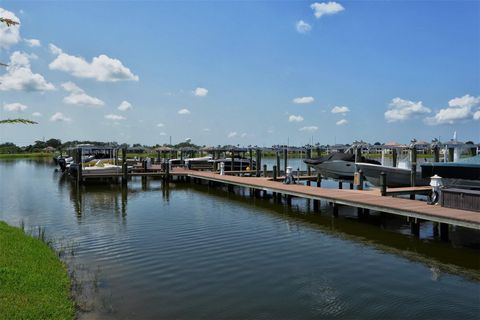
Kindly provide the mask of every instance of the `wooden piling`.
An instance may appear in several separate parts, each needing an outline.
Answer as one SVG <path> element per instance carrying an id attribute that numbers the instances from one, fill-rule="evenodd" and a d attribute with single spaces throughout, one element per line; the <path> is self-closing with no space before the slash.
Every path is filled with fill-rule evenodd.
<path id="1" fill-rule="evenodd" d="M 280 154 L 278 150 L 276 150 L 276 164 L 277 176 L 280 176 L 281 174 L 280 158 Z"/>
<path id="2" fill-rule="evenodd" d="M 273 180 L 276 181 L 277 177 L 277 166 L 275 165 L 273 165 Z"/>
<path id="3" fill-rule="evenodd" d="M 355 162 L 361 162 L 362 152 L 362 147 L 361 145 L 357 145 L 355 148 Z"/>
<path id="4" fill-rule="evenodd" d="M 317 173 L 317 187 L 319 187 L 320 189 L 322 181 L 322 177 L 320 173 Z"/>
<path id="5" fill-rule="evenodd" d="M 439 162 L 440 160 L 440 152 L 439 152 L 440 150 L 438 145 L 435 145 L 433 148 L 434 162 Z"/>
<path id="6" fill-rule="evenodd" d="M 342 181 L 338 181 L 338 189 L 343 189 L 343 182 Z"/>
<path id="7" fill-rule="evenodd" d="M 284 151 L 284 164 L 285 176 L 286 174 L 288 163 L 288 148 L 285 148 Z"/>
<path id="8" fill-rule="evenodd" d="M 260 149 L 256 149 L 256 176 L 259 177 L 260 177 L 261 164 L 261 160 L 262 154 L 261 156 L 261 151 Z"/>
<path id="9" fill-rule="evenodd" d="M 416 148 L 414 144 L 413 143 L 410 149 L 410 154 L 411 168 L 410 183 L 411 187 L 415 187 L 416 170 L 417 152 Z M 415 198 L 415 194 L 411 194 L 410 197 L 410 199 L 414 200 Z"/>
<path id="10" fill-rule="evenodd" d="M 309 159 L 311 158 L 311 150 L 309 147 L 306 151 L 306 158 Z M 308 164 L 307 166 L 307 175 L 310 176 L 311 174 L 311 168 Z"/>
<path id="11" fill-rule="evenodd" d="M 448 149 L 448 162 L 453 162 L 454 160 L 454 149 L 455 148 L 451 147 L 449 148 Z"/>
<path id="12" fill-rule="evenodd" d="M 386 196 L 387 186 L 387 176 L 385 172 L 381 172 L 380 175 L 380 188 L 381 194 L 382 196 Z"/>
<path id="13" fill-rule="evenodd" d="M 128 176 L 127 157 L 127 150 L 126 148 L 122 148 L 122 183 L 123 185 L 127 185 L 128 181 Z"/>
<path id="14" fill-rule="evenodd" d="M 448 241 L 449 239 L 449 225 L 445 223 L 440 223 L 440 239 L 443 241 Z"/>
<path id="15" fill-rule="evenodd" d="M 265 163 L 263 166 L 263 177 L 267 177 L 268 176 L 267 171 L 267 166 Z"/>
<path id="16" fill-rule="evenodd" d="M 338 217 L 339 213 L 339 207 L 338 205 L 334 203 L 333 206 L 333 215 L 334 217 Z"/>
<path id="17" fill-rule="evenodd" d="M 82 150 L 81 148 L 77 148 L 76 156 L 77 160 L 76 161 L 78 166 L 77 167 L 77 184 L 79 184 L 81 183 L 83 179 L 82 174 L 83 176 L 82 168 L 83 170 L 82 164 L 83 166 L 82 159 Z"/>
<path id="18" fill-rule="evenodd" d="M 392 165 L 393 167 L 397 167 L 397 150 L 398 149 L 394 148 L 392 150 Z"/>
<path id="19" fill-rule="evenodd" d="M 364 181 L 364 177 L 363 172 L 360 168 L 360 170 L 358 170 L 358 179 L 357 190 L 363 190 Z"/>
<path id="20" fill-rule="evenodd" d="M 410 221 L 410 226 L 412 235 L 416 236 L 414 237 L 419 237 L 420 235 L 420 222 L 416 219 L 412 219 L 412 221 Z"/>

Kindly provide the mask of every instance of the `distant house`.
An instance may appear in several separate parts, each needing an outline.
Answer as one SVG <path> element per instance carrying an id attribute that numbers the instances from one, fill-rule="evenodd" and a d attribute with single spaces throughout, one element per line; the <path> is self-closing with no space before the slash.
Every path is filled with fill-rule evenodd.
<path id="1" fill-rule="evenodd" d="M 42 150 L 45 152 L 52 153 L 56 151 L 56 148 L 49 146 L 48 146 Z"/>

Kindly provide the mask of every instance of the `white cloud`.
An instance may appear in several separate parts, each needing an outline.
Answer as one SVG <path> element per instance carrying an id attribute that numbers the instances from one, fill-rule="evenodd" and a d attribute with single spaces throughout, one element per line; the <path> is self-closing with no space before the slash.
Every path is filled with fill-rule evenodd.
<path id="1" fill-rule="evenodd" d="M 233 138 L 237 136 L 237 132 L 231 132 L 229 133 L 228 133 L 227 137 L 229 138 Z"/>
<path id="2" fill-rule="evenodd" d="M 389 105 L 391 109 L 387 111 L 383 114 L 388 123 L 392 122 L 403 121 L 407 120 L 416 115 L 423 114 L 432 112 L 431 110 L 423 105 L 421 101 L 415 102 L 407 100 L 402 99 L 398 97 L 393 99 Z"/>
<path id="3" fill-rule="evenodd" d="M 132 108 L 131 102 L 130 104 L 128 101 L 122 101 L 120 105 L 119 105 L 117 109 L 121 111 L 126 111 Z"/>
<path id="4" fill-rule="evenodd" d="M 113 120 L 117 121 L 122 120 L 126 120 L 126 118 L 124 116 L 112 114 L 107 114 L 109 115 L 105 115 L 105 118 L 109 120 Z"/>
<path id="5" fill-rule="evenodd" d="M 304 34 L 310 31 L 311 31 L 312 28 L 310 24 L 307 23 L 302 20 L 299 20 L 296 24 L 296 28 L 297 32 Z"/>
<path id="6" fill-rule="evenodd" d="M 303 127 L 299 129 L 299 131 L 303 131 L 310 132 L 317 131 L 318 129 L 318 127 L 316 126 L 305 126 L 307 127 Z"/>
<path id="7" fill-rule="evenodd" d="M 314 10 L 314 14 L 316 18 L 319 18 L 325 15 L 332 15 L 342 11 L 346 9 L 340 4 L 336 2 L 332 2 L 324 3 L 326 2 L 318 3 L 317 2 L 312 4 L 311 5 L 310 7 Z"/>
<path id="8" fill-rule="evenodd" d="M 63 102 L 67 104 L 77 105 L 94 106 L 103 106 L 104 102 L 98 98 L 87 95 L 84 90 L 79 87 L 74 83 L 69 81 L 70 82 L 63 83 L 62 86 L 65 91 L 70 92 L 70 95 L 63 98 Z"/>
<path id="9" fill-rule="evenodd" d="M 473 115 L 474 120 L 480 120 L 480 110 L 478 111 L 476 111 Z"/>
<path id="10" fill-rule="evenodd" d="M 289 122 L 301 122 L 305 119 L 302 116 L 298 115 L 290 115 L 288 119 Z"/>
<path id="11" fill-rule="evenodd" d="M 160 127 L 164 127 L 164 124 L 163 123 L 159 123 L 155 126 Z"/>
<path id="12" fill-rule="evenodd" d="M 166 136 L 167 135 L 166 132 L 160 132 L 159 135 L 162 136 Z"/>
<path id="13" fill-rule="evenodd" d="M 1 76 L 0 77 L 0 91 L 8 91 L 12 90 L 32 92 L 37 91 L 43 92 L 55 89 L 54 85 L 46 81 L 42 75 L 33 73 L 30 64 L 30 59 L 35 59 L 36 55 L 30 55 L 16 51 L 10 56 L 10 62 L 7 68 L 7 73 Z"/>
<path id="14" fill-rule="evenodd" d="M 33 116 L 37 117 L 41 117 L 43 115 L 39 112 L 33 112 L 32 115 Z"/>
<path id="15" fill-rule="evenodd" d="M 8 26 L 4 23 L 0 23 L 0 49 L 7 49 L 12 46 L 16 44 L 20 41 L 20 25 L 12 25 Z M 7 18 L 20 23 L 20 19 L 13 13 L 0 7 L 0 17 Z"/>
<path id="16" fill-rule="evenodd" d="M 62 114 L 64 113 L 58 112 L 51 116 L 50 121 L 55 122 L 70 122 L 71 120 L 71 118 L 66 117 L 66 116 Z"/>
<path id="17" fill-rule="evenodd" d="M 196 88 L 193 92 L 194 95 L 199 97 L 203 97 L 207 96 L 208 92 L 209 91 L 205 88 L 197 87 L 199 88 Z"/>
<path id="18" fill-rule="evenodd" d="M 242 138 L 243 138 L 247 137 L 247 133 L 243 133 L 239 136 Z"/>
<path id="19" fill-rule="evenodd" d="M 20 112 L 25 110 L 28 108 L 27 106 L 20 103 L 15 103 L 5 104 L 4 102 L 4 107 L 3 105 L 4 110 L 12 112 Z"/>
<path id="20" fill-rule="evenodd" d="M 113 82 L 125 80 L 139 81 L 139 77 L 131 72 L 129 68 L 125 67 L 120 60 L 108 57 L 107 55 L 102 54 L 92 59 L 92 62 L 88 62 L 82 57 L 75 56 L 64 53 L 61 49 L 50 43 L 50 51 L 57 56 L 49 65 L 49 69 L 63 71 L 71 74 L 74 76 L 81 78 L 89 78 L 104 82 Z"/>
<path id="21" fill-rule="evenodd" d="M 179 109 L 178 114 L 183 115 L 187 115 L 191 113 L 188 109 L 185 108 L 180 110 Z"/>
<path id="22" fill-rule="evenodd" d="M 348 120 L 344 119 L 342 119 L 338 121 L 337 120 L 336 125 L 340 125 L 339 126 L 348 124 Z"/>
<path id="23" fill-rule="evenodd" d="M 202 131 L 206 132 L 210 132 L 210 129 L 208 128 L 203 128 Z"/>
<path id="24" fill-rule="evenodd" d="M 40 47 L 41 45 L 41 44 L 40 40 L 36 39 L 24 39 L 24 40 L 30 48 L 31 47 Z"/>
<path id="25" fill-rule="evenodd" d="M 314 97 L 309 96 L 307 97 L 299 97 L 292 99 L 293 103 L 298 104 L 309 104 L 314 102 Z"/>
<path id="26" fill-rule="evenodd" d="M 336 106 L 332 108 L 331 113 L 335 114 L 342 113 L 340 114 L 345 114 L 351 111 L 350 110 L 348 107 L 344 106 Z"/>
<path id="27" fill-rule="evenodd" d="M 478 112 L 473 113 L 472 108 L 480 104 L 480 97 L 473 97 L 467 94 L 465 96 L 452 99 L 448 102 L 448 107 L 439 110 L 433 117 L 429 117 L 425 119 L 425 123 L 430 125 L 449 124 L 453 124 L 462 121 L 472 119 L 477 120 L 476 115 Z"/>

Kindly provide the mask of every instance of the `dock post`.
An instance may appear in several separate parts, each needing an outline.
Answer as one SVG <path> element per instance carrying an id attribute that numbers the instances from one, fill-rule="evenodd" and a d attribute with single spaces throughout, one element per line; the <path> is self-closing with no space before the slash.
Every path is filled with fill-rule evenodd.
<path id="1" fill-rule="evenodd" d="M 128 175 L 127 160 L 127 150 L 126 148 L 122 148 L 122 183 L 123 185 L 127 185 L 128 181 Z"/>
<path id="2" fill-rule="evenodd" d="M 267 177 L 268 175 L 267 170 L 267 166 L 265 163 L 263 166 L 263 177 Z"/>
<path id="3" fill-rule="evenodd" d="M 77 156 L 77 162 L 78 166 L 77 169 L 77 184 L 79 184 L 81 183 L 83 178 L 82 175 L 83 174 L 82 169 L 82 150 L 81 148 L 77 148 L 77 153 L 76 158 Z"/>
<path id="4" fill-rule="evenodd" d="M 414 143 L 412 142 L 411 146 L 410 147 L 410 154 L 411 168 L 411 172 L 410 181 L 411 187 L 415 187 L 416 171 L 417 151 Z M 415 199 L 415 194 L 411 194 L 410 197 L 411 201 Z"/>
<path id="5" fill-rule="evenodd" d="M 397 167 L 397 150 L 398 149 L 394 148 L 392 150 L 392 165 L 393 167 Z"/>
<path id="6" fill-rule="evenodd" d="M 276 164 L 277 176 L 278 178 L 281 174 L 280 157 L 279 151 L 277 149 L 276 151 Z"/>
<path id="7" fill-rule="evenodd" d="M 313 200 L 313 208 L 314 212 L 318 212 L 319 210 L 320 204 L 320 200 Z"/>
<path id="8" fill-rule="evenodd" d="M 340 179 L 338 182 L 338 189 L 343 189 L 343 183 Z"/>
<path id="9" fill-rule="evenodd" d="M 436 143 L 434 147 L 433 146 L 434 162 L 439 162 L 440 160 L 439 147 Z"/>
<path id="10" fill-rule="evenodd" d="M 273 181 L 276 181 L 277 177 L 277 166 L 275 165 L 273 165 Z"/>
<path id="11" fill-rule="evenodd" d="M 288 206 L 291 207 L 292 205 L 292 196 L 290 195 L 286 195 L 286 201 Z"/>
<path id="12" fill-rule="evenodd" d="M 339 213 L 339 208 L 337 204 L 335 203 L 333 203 L 333 215 L 334 217 L 338 217 Z"/>
<path id="13" fill-rule="evenodd" d="M 415 237 L 419 237 L 420 235 L 420 222 L 415 218 L 410 222 L 411 232 Z"/>
<path id="14" fill-rule="evenodd" d="M 355 160 L 356 164 L 357 162 L 361 162 L 362 152 L 362 147 L 361 145 L 357 145 L 355 148 Z"/>
<path id="15" fill-rule="evenodd" d="M 445 223 L 440 223 L 440 239 L 443 241 L 448 241 L 449 239 L 449 225 Z"/>
<path id="16" fill-rule="evenodd" d="M 260 149 L 256 149 L 256 177 L 260 177 L 261 159 L 261 151 Z"/>
<path id="17" fill-rule="evenodd" d="M 380 177 L 380 186 L 381 196 L 386 196 L 387 186 L 387 177 L 385 172 L 381 172 Z"/>
<path id="18" fill-rule="evenodd" d="M 167 182 L 167 184 L 170 180 L 170 167 L 169 163 L 166 163 L 165 170 L 165 182 Z"/>
<path id="19" fill-rule="evenodd" d="M 249 164 L 250 170 L 253 170 L 253 152 L 252 148 L 249 148 Z"/>
<path id="20" fill-rule="evenodd" d="M 363 172 L 360 168 L 360 170 L 358 170 L 358 181 L 357 190 L 363 190 L 364 181 L 364 177 Z"/>
<path id="21" fill-rule="evenodd" d="M 309 147 L 306 152 L 306 158 L 309 159 L 311 158 L 311 150 Z M 310 176 L 311 174 L 311 168 L 308 164 L 307 166 L 307 175 Z"/>
<path id="22" fill-rule="evenodd" d="M 448 149 L 448 162 L 453 162 L 454 160 L 454 149 L 455 148 L 451 147 L 449 148 Z"/>
<path id="23" fill-rule="evenodd" d="M 288 148 L 285 148 L 284 151 L 284 165 L 285 175 L 286 177 L 286 172 L 288 164 Z"/>
<path id="24" fill-rule="evenodd" d="M 432 227 L 433 225 L 433 236 L 437 238 L 439 235 L 439 223 L 437 222 L 433 222 Z"/>
<path id="25" fill-rule="evenodd" d="M 317 187 L 321 187 L 322 179 L 321 174 L 319 173 L 317 173 Z"/>

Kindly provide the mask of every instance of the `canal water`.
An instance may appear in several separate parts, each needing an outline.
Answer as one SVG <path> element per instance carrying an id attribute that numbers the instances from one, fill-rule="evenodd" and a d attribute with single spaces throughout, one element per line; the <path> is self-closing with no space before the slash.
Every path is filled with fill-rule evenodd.
<path id="1" fill-rule="evenodd" d="M 314 213 L 307 201 L 295 199 L 291 208 L 268 200 L 249 197 L 248 190 L 237 189 L 232 193 L 226 189 L 176 182 L 164 187 L 160 180 L 133 179 L 126 189 L 114 184 L 89 185 L 78 188 L 67 178 L 61 175 L 49 161 L 17 160 L 0 162 L 0 219 L 14 225 L 25 224 L 27 229 L 42 227 L 55 242 L 57 249 L 66 251 L 64 256 L 76 281 L 75 289 L 83 311 L 79 319 L 396 319 L 478 319 L 480 315 L 480 233 L 460 228 L 451 229 L 451 242 L 442 242 L 433 235 L 431 223 L 422 224 L 420 240 L 411 236 L 405 220 L 385 214 L 373 213 L 359 222 L 353 209 L 341 208 L 339 218 L 332 218 L 329 205 L 322 202 L 321 213 Z"/>

